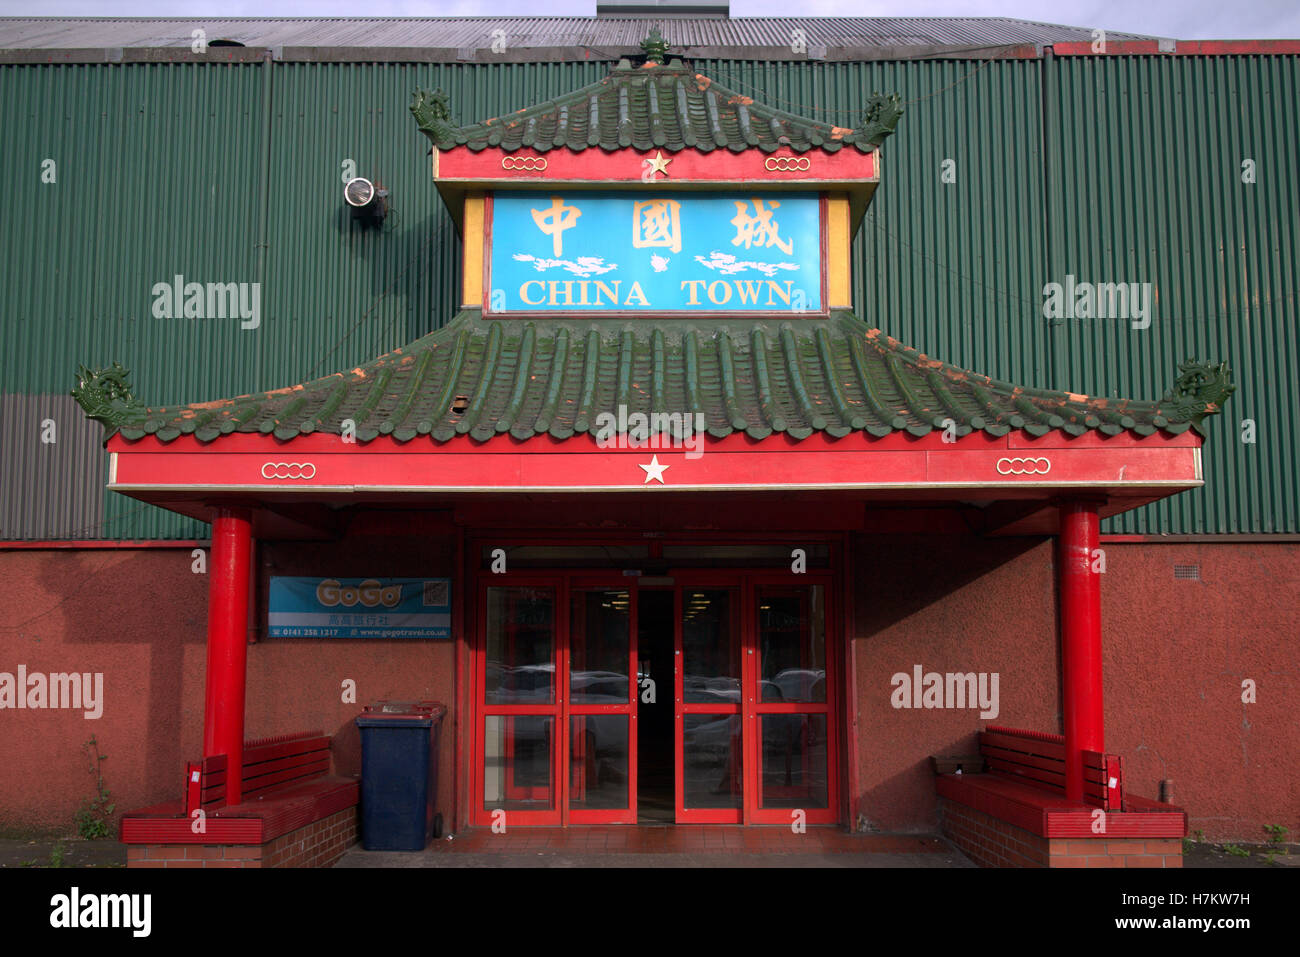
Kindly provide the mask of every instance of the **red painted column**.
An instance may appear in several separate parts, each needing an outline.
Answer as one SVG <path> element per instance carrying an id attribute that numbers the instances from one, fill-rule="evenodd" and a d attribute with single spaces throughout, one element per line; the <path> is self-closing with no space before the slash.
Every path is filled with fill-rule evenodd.
<path id="1" fill-rule="evenodd" d="M 1063 683 L 1063 701 L 1067 799 L 1081 802 L 1083 795 L 1083 750 L 1104 751 L 1103 693 L 1101 663 L 1100 572 L 1093 569 L 1099 538 L 1099 518 L 1097 502 L 1078 501 L 1064 503 L 1059 510 L 1060 524 L 1058 554 Z"/>
<path id="2" fill-rule="evenodd" d="M 212 545 L 208 562 L 209 592 L 207 663 L 204 732 L 204 756 L 227 755 L 227 804 L 238 804 L 242 796 L 242 770 L 246 681 L 246 664 L 250 566 L 251 520 L 247 509 L 217 508 L 212 523 Z"/>

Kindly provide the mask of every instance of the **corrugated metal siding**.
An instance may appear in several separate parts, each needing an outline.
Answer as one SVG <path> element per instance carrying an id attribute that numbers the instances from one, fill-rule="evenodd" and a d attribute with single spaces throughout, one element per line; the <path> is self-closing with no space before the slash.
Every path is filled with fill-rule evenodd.
<path id="1" fill-rule="evenodd" d="M 24 394 L 67 394 L 79 363 L 106 364 L 116 359 L 131 369 L 152 402 L 219 394 L 234 381 L 228 373 L 252 345 L 239 335 L 239 322 L 153 319 L 151 287 L 178 273 L 200 281 L 253 281 L 256 277 L 255 237 L 262 137 L 259 68 L 79 65 L 54 68 L 15 66 L 0 67 L 0 119 L 8 133 L 0 144 L 0 166 L 8 183 L 25 185 L 5 207 L 4 253 L 0 260 L 4 390 Z M 132 509 L 128 517 L 82 535 L 112 538 L 192 537 L 200 526 L 155 508 L 142 509 L 115 494 L 104 510 L 106 520 Z M 102 496 L 106 472 L 101 467 L 62 477 L 84 491 L 71 497 Z M 30 537 L 62 537 L 76 516 L 67 516 Z M 26 429 L 5 424 L 3 446 L 24 441 Z M 57 182 L 41 183 L 42 162 L 55 161 Z"/>
<path id="2" fill-rule="evenodd" d="M 429 64 L 321 64 L 0 66 L 0 117 L 14 133 L 0 144 L 0 169 L 8 181 L 32 183 L 31 204 L 8 204 L 0 265 L 0 370 L 5 392 L 20 395 L 66 395 L 78 365 L 120 362 L 132 371 L 136 394 L 152 405 L 199 401 L 292 384 L 353 366 L 426 333 L 456 313 L 461 244 L 432 184 L 427 141 L 417 130 L 406 105 L 420 86 L 448 88 L 457 117 L 497 115 L 600 79 L 609 67 L 593 64 L 518 64 L 496 67 Z M 48 473 L 64 487 L 42 491 L 42 502 L 62 503 L 41 520 L 0 530 L 1 538 L 193 538 L 204 525 L 105 491 L 106 456 L 90 467 Z M 238 319 L 155 319 L 153 286 L 180 274 L 188 281 L 261 283 L 261 326 L 246 331 Z M 379 177 L 390 190 L 391 212 L 380 230 L 355 226 L 342 203 L 342 162 L 354 159 L 358 175 Z M 27 477 L 7 490 L 47 481 L 30 470 L 31 423 L 7 413 L 0 422 L 0 457 L 6 477 Z M 40 185 L 42 160 L 56 160 L 57 183 Z"/>
<path id="3" fill-rule="evenodd" d="M 1076 280 L 1151 282 L 1156 301 L 1149 329 L 1112 319 L 1062 320 L 1054 327 L 1054 385 L 1095 395 L 1155 396 L 1174 383 L 1177 361 L 1189 357 L 1230 362 L 1238 387 L 1222 417 L 1212 418 L 1204 456 L 1206 489 L 1184 494 L 1110 522 L 1110 530 L 1132 532 L 1294 532 L 1300 529 L 1298 475 L 1300 368 L 1296 323 L 1297 243 L 1300 238 L 1300 128 L 1296 108 L 1300 91 L 1300 57 L 1122 57 L 1056 59 L 1047 104 L 1051 117 L 1049 269 L 1040 282 Z M 1259 440 L 1253 445 L 1241 442 L 1241 420 L 1256 420 Z M 1242 161 L 1256 161 L 1256 183 L 1242 183 Z"/>
<path id="4" fill-rule="evenodd" d="M 505 29 L 510 47 L 576 47 L 637 49 L 651 27 L 658 24 L 674 50 L 693 47 L 726 47 L 738 52 L 755 47 L 789 47 L 795 28 L 803 31 L 810 46 L 869 48 L 917 45 L 1007 45 L 1091 40 L 1091 29 L 1008 18 L 931 18 L 755 17 L 721 18 L 665 17 L 503 17 L 451 18 L 66 18 L 48 19 L 0 18 L 0 48 L 190 47 L 192 29 L 203 27 L 209 40 L 230 39 L 251 47 L 283 47 L 486 50 L 492 46 L 494 30 Z M 1107 32 L 1112 40 L 1152 39 L 1147 35 Z"/>
<path id="5" fill-rule="evenodd" d="M 606 75 L 605 65 L 515 64 L 501 67 L 388 64 L 291 64 L 274 66 L 273 125 L 267 279 L 269 332 L 259 341 L 257 365 L 226 366 L 240 377 L 239 392 L 292 384 L 354 366 L 430 332 L 459 311 L 460 239 L 432 183 L 428 141 L 417 129 L 408 108 L 412 92 L 419 87 L 451 90 L 451 107 L 456 117 L 500 115 L 530 102 L 552 97 Z M 353 223 L 342 201 L 342 162 L 354 160 L 357 175 L 380 180 L 390 191 L 390 212 L 381 229 L 363 229 Z"/>
<path id="6" fill-rule="evenodd" d="M 802 65 L 698 60 L 695 67 L 720 83 L 775 107 L 845 126 L 857 125 L 865 97 L 873 91 L 898 91 L 907 105 L 897 133 L 884 144 L 882 180 L 854 244 L 855 309 L 862 318 L 920 351 L 952 363 L 1025 385 L 1053 387 L 1042 365 L 1046 332 L 1036 307 L 1036 278 L 1042 268 L 1040 74 L 1038 61 L 1005 61 L 985 66 L 969 61 Z M 945 159 L 955 162 L 956 182 L 942 182 Z"/>
<path id="7" fill-rule="evenodd" d="M 851 125 L 869 92 L 898 90 L 908 105 L 898 134 L 885 145 L 883 181 L 854 246 L 855 304 L 865 319 L 932 356 L 1028 385 L 1154 399 L 1173 381 L 1178 358 L 1229 359 L 1240 384 L 1224 419 L 1214 420 L 1205 458 L 1208 488 L 1111 524 L 1116 531 L 1298 531 L 1295 276 L 1298 154 L 1295 57 L 1162 58 L 798 64 L 700 60 L 694 65 L 718 81 L 781 108 Z M 34 188 L 29 203 L 6 205 L 0 273 L 0 366 L 6 393 L 65 394 L 77 365 L 122 361 L 134 374 L 137 394 L 152 404 L 196 401 L 286 385 L 355 365 L 429 331 L 454 313 L 460 244 L 430 181 L 427 148 L 405 108 L 414 88 L 439 86 L 451 92 L 453 115 L 462 122 L 500 115 L 576 88 L 606 75 L 607 63 L 531 64 L 292 64 L 0 67 L 0 115 L 12 133 L 0 145 L 0 168 L 8 182 L 38 182 L 42 158 L 58 160 L 59 184 Z M 1121 269 L 1152 277 L 1161 298 L 1153 327 L 1144 334 L 1094 320 L 1051 329 L 1042 317 L 1042 284 L 1065 274 L 1118 280 Z M 101 504 L 103 468 L 62 476 L 68 511 L 22 537 L 63 537 L 99 508 L 108 521 L 85 538 L 196 537 L 203 526 L 113 495 Z M 241 332 L 238 320 L 154 320 L 151 287 L 177 273 L 196 280 L 262 282 L 262 327 Z M 381 231 L 363 231 L 346 216 L 340 196 L 343 159 L 390 187 L 392 211 Z M 0 435 L 7 477 L 27 429 L 2 422 Z M 1242 446 L 1233 423 L 1249 415 L 1259 422 L 1259 444 Z M 1238 152 L 1258 160 L 1259 182 L 1240 188 Z M 940 181 L 945 159 L 956 160 L 957 183 Z"/>
<path id="8" fill-rule="evenodd" d="M 103 486 L 107 479 L 107 457 L 102 447 L 102 429 L 98 422 L 87 419 L 70 395 L 0 395 L 0 432 L 4 437 L 0 465 L 0 540 L 40 538 L 71 539 L 99 536 L 111 520 L 105 520 Z M 152 508 L 115 495 L 115 514 Z"/>

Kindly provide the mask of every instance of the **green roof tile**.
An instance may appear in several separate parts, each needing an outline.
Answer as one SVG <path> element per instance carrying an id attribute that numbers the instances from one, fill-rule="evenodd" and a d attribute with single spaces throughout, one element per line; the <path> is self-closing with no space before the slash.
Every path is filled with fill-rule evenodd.
<path id="1" fill-rule="evenodd" d="M 832 154 L 847 145 L 868 153 L 891 134 L 902 110 L 897 96 L 869 96 L 857 129 L 840 128 L 769 107 L 730 90 L 674 60 L 666 65 L 650 63 L 635 68 L 623 60 L 603 79 L 564 96 L 504 116 L 457 128 L 450 119 L 445 94 L 418 91 L 411 108 L 421 129 L 439 149 L 449 149 L 463 145 L 474 151 L 498 147 L 509 152 L 527 148 L 541 153 L 558 147 L 579 151 L 589 148 L 679 151 L 694 148 L 706 153 L 719 148 L 737 151 L 756 147 L 769 153 L 786 146 L 799 153 L 817 149 Z"/>
<path id="2" fill-rule="evenodd" d="M 1099 398 L 1015 386 L 925 357 L 841 310 L 825 318 L 672 320 L 483 318 L 479 310 L 465 310 L 439 331 L 355 369 L 285 389 L 190 406 L 145 408 L 131 397 L 125 371 L 115 366 L 107 380 L 117 404 L 110 413 L 98 396 L 96 374 L 83 369 L 77 398 L 127 440 L 152 435 L 164 443 L 188 433 L 206 443 L 233 432 L 268 433 L 285 440 L 309 432 L 341 433 L 346 419 L 354 423 L 359 444 L 387 434 L 396 440 L 446 442 L 464 434 L 481 441 L 506 432 L 520 441 L 547 433 L 558 440 L 593 429 L 601 412 L 700 412 L 715 438 L 741 431 L 758 440 L 778 431 L 798 440 L 819 431 L 836 438 L 857 431 L 880 437 L 899 430 L 922 436 L 953 419 L 961 435 L 978 429 L 999 436 L 1018 429 L 1035 436 L 1051 431 L 1152 434 L 1159 429 L 1177 435 L 1219 411 L 1233 388 L 1227 366 L 1184 362 L 1176 385 L 1158 401 Z"/>

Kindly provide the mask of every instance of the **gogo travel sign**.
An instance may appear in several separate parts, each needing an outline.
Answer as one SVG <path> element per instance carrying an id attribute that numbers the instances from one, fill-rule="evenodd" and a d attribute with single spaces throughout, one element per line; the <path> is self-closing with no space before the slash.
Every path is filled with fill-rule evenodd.
<path id="1" fill-rule="evenodd" d="M 496 193 L 492 199 L 490 270 L 486 311 L 490 313 L 778 313 L 822 313 L 821 206 L 817 193 L 606 193 L 538 191 Z"/>
<path id="2" fill-rule="evenodd" d="M 268 638 L 451 638 L 450 579 L 402 579 L 291 577 L 276 577 L 270 579 Z"/>

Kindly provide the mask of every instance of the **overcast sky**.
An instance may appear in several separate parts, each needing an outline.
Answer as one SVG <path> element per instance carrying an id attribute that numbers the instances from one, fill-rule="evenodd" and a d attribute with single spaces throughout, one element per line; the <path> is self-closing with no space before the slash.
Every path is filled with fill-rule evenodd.
<path id="1" fill-rule="evenodd" d="M 999 16 L 1185 39 L 1248 38 L 1300 38 L 1300 0 L 1083 0 L 908 0 L 904 3 L 871 0 L 765 0 L 731 0 L 732 16 L 789 16 L 793 7 L 806 16 L 920 17 Z M 114 0 L 0 0 L 0 13 L 9 16 L 115 16 L 326 17 L 549 15 L 593 16 L 597 0 L 325 0 Z"/>

